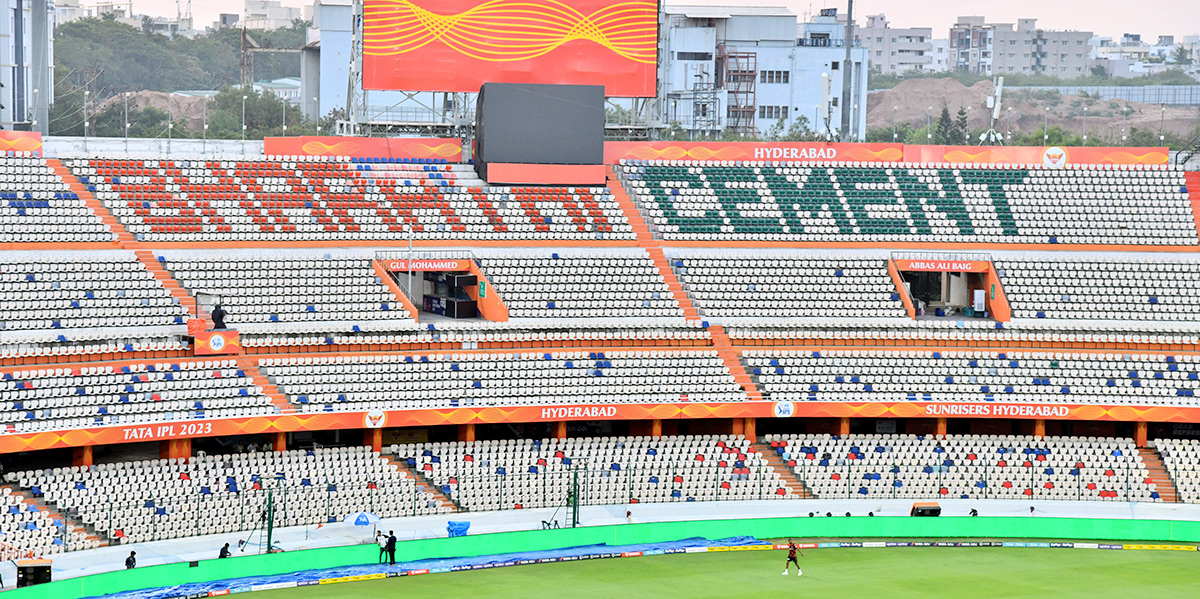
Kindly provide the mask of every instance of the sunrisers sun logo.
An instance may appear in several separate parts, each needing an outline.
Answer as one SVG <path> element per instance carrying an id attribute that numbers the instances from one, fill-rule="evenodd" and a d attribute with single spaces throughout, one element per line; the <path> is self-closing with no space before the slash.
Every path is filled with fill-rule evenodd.
<path id="1" fill-rule="evenodd" d="M 376 409 L 370 411 L 365 414 L 364 423 L 366 428 L 373 429 L 383 428 L 386 422 L 386 413 L 381 410 Z"/>
<path id="2" fill-rule="evenodd" d="M 1067 163 L 1068 159 L 1066 151 L 1060 147 L 1049 147 L 1044 150 L 1042 158 L 1044 165 L 1050 168 L 1063 168 Z"/>

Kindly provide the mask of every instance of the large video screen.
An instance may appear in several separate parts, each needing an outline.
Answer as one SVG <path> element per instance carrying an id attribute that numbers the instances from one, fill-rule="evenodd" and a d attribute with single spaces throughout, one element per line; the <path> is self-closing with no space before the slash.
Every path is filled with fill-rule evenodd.
<path id="1" fill-rule="evenodd" d="M 477 160 L 482 163 L 498 163 L 599 165 L 603 162 L 604 97 L 600 86 L 581 86 L 487 83 L 482 88 L 477 101 L 477 125 L 476 130 Z"/>
<path id="2" fill-rule="evenodd" d="M 658 19 L 658 0 L 395 0 L 364 0 L 363 43 L 364 89 L 378 90 L 477 92 L 483 82 L 596 85 L 603 85 L 607 97 L 654 97 L 656 92 Z"/>

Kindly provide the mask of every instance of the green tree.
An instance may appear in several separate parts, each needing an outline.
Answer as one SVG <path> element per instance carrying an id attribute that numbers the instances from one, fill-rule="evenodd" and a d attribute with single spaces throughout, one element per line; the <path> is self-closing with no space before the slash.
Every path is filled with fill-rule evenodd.
<path id="1" fill-rule="evenodd" d="M 805 115 L 801 115 L 791 122 L 784 136 L 784 141 L 805 141 L 812 142 L 825 140 L 824 136 L 811 128 L 809 119 Z"/>
<path id="2" fill-rule="evenodd" d="M 955 119 L 955 132 L 964 145 L 970 145 L 970 129 L 968 117 L 968 113 L 965 107 L 960 106 Z"/>
<path id="3" fill-rule="evenodd" d="M 284 113 L 286 110 L 287 135 L 291 136 L 315 134 L 317 125 L 310 120 L 305 119 L 299 108 L 281 100 L 272 94 L 232 88 L 226 88 L 218 93 L 210 104 L 209 128 L 209 138 L 241 139 L 243 97 L 245 97 L 245 122 L 247 139 L 259 139 L 269 136 L 283 136 Z"/>
<path id="4" fill-rule="evenodd" d="M 766 140 L 771 141 L 782 141 L 785 135 L 787 125 L 786 122 L 786 118 L 781 118 L 769 127 L 765 137 Z"/>
<path id="5" fill-rule="evenodd" d="M 55 70 L 67 74 L 76 85 L 90 89 L 98 100 L 127 91 L 172 91 L 202 89 L 217 89 L 240 82 L 240 65 L 241 29 L 227 29 L 196 36 L 171 38 L 117 22 L 114 18 L 85 18 L 62 24 L 55 29 Z M 299 53 L 254 53 L 254 75 L 255 80 L 271 80 L 286 77 L 298 77 L 300 73 Z M 307 22 L 297 20 L 288 27 L 270 31 L 256 31 L 251 34 L 256 43 L 266 48 L 298 48 L 304 45 Z"/>
<path id="6" fill-rule="evenodd" d="M 84 90 L 74 85 L 66 73 L 56 70 L 54 74 L 55 78 L 55 103 L 50 107 L 48 128 L 51 136 L 83 136 L 84 100 Z"/>
<path id="7" fill-rule="evenodd" d="M 1178 65 L 1190 65 L 1193 61 L 1187 48 L 1181 44 L 1175 47 L 1171 55 L 1171 62 Z"/>
<path id="8" fill-rule="evenodd" d="M 168 114 L 164 111 L 150 107 L 140 109 L 131 107 L 128 117 L 129 129 L 129 136 L 139 138 L 152 138 L 167 137 L 167 124 Z M 125 122 L 124 105 L 120 102 L 115 102 L 99 112 L 92 120 L 92 124 L 89 134 L 99 137 L 124 137 Z M 187 135 L 185 128 L 181 121 L 176 121 L 173 135 L 183 137 Z"/>
<path id="9" fill-rule="evenodd" d="M 961 138 L 955 132 L 955 128 L 948 107 L 944 105 L 933 135 L 934 143 L 941 145 L 961 145 Z"/>
<path id="10" fill-rule="evenodd" d="M 1014 134 L 1007 145 L 1030 146 L 1083 146 L 1081 137 L 1063 129 L 1057 125 L 1045 130 L 1040 128 L 1026 135 Z"/>
<path id="11" fill-rule="evenodd" d="M 661 139 L 673 141 L 684 141 L 689 139 L 689 132 L 677 121 L 672 121 L 662 133 Z"/>
<path id="12" fill-rule="evenodd" d="M 904 143 L 916 132 L 910 123 L 898 123 L 894 131 L 892 127 L 887 127 L 875 129 L 869 129 L 866 134 L 865 141 L 869 143 Z M 924 127 L 921 131 L 922 140 L 918 142 L 911 142 L 921 144 L 928 143 L 924 138 Z"/>
<path id="13" fill-rule="evenodd" d="M 937 140 L 937 126 L 936 123 L 932 125 L 909 130 L 906 136 L 899 137 L 902 143 L 913 145 L 921 145 L 940 144 Z"/>

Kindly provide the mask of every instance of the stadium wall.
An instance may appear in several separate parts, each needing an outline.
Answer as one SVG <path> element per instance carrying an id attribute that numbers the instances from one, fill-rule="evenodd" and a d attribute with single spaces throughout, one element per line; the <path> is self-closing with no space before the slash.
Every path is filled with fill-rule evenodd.
<path id="1" fill-rule="evenodd" d="M 599 544 L 622 545 L 663 542 L 698 537 L 717 539 L 748 535 L 763 539 L 788 537 L 811 538 L 1009 538 L 1200 542 L 1200 522 L 1187 521 L 1011 517 L 951 517 L 933 518 L 861 517 L 775 518 L 663 522 L 500 533 L 460 537 L 402 541 L 397 546 L 397 562 L 408 562 L 423 559 L 515 553 Z M 351 546 L 153 566 L 69 579 L 11 591 L 6 597 L 13 599 L 56 597 L 89 597 L 124 591 L 253 576 L 270 576 L 311 569 L 375 563 L 379 552 L 374 544 Z"/>

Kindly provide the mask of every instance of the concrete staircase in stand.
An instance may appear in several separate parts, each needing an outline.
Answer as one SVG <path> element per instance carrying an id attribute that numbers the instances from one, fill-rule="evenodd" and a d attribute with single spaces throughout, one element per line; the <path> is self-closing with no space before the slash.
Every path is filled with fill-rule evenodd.
<path id="1" fill-rule="evenodd" d="M 84 532 L 86 540 L 97 542 L 100 547 L 109 545 L 108 539 L 90 526 L 76 522 L 73 518 L 59 512 L 42 500 L 33 496 L 28 490 L 14 488 L 10 485 L 0 485 L 0 489 L 6 487 L 11 489 L 11 493 L 16 493 L 22 495 L 21 511 L 26 511 L 30 505 L 34 506 L 38 511 L 46 513 L 53 520 L 58 520 L 62 522 L 64 527 L 68 533 L 75 532 Z"/>
<path id="2" fill-rule="evenodd" d="M 164 288 L 168 290 L 178 303 L 186 308 L 190 317 L 197 317 L 197 306 L 194 298 L 184 289 L 180 285 L 164 267 L 152 251 L 144 250 L 135 250 L 135 254 L 140 262 L 148 269 Z"/>
<path id="3" fill-rule="evenodd" d="M 393 458 L 388 458 L 389 462 L 397 467 L 406 477 L 415 480 L 418 491 L 431 494 L 439 508 L 448 507 L 454 512 L 460 512 L 458 504 L 442 493 L 440 489 L 426 479 L 423 475 L 419 475 L 404 463 Z"/>
<path id="4" fill-rule="evenodd" d="M 764 456 L 766 462 L 779 476 L 785 487 L 789 489 L 793 498 L 802 499 L 810 499 L 814 497 L 796 476 L 790 467 L 775 451 L 768 443 L 752 443 L 753 450 Z"/>
<path id="5" fill-rule="evenodd" d="M 1162 458 L 1155 450 L 1148 448 L 1139 448 L 1138 451 L 1149 474 L 1150 482 L 1154 483 L 1163 502 L 1178 503 L 1178 495 L 1172 480 L 1164 465 Z"/>
<path id="6" fill-rule="evenodd" d="M 698 312 L 692 304 L 688 295 L 676 275 L 662 249 L 657 247 L 645 248 L 675 299 L 682 309 L 685 320 L 699 320 Z"/>
<path id="7" fill-rule="evenodd" d="M 733 346 L 730 339 L 721 326 L 708 326 L 708 329 L 715 349 L 739 386 L 747 393 L 747 399 L 753 401 L 761 401 L 763 398 L 741 361 L 741 351 Z"/>
<path id="8" fill-rule="evenodd" d="M 295 413 L 295 408 L 270 380 L 258 370 L 258 362 L 256 356 L 240 355 L 235 358 L 239 369 L 252 378 L 254 385 L 262 388 L 264 394 L 268 396 L 281 414 L 288 414 Z"/>
<path id="9" fill-rule="evenodd" d="M 639 242 L 639 246 L 647 248 L 654 246 L 655 242 L 649 228 L 636 205 L 630 197 L 614 171 L 614 167 L 610 165 L 606 167 L 608 175 L 607 187 L 613 195 L 616 202 L 628 221 Z"/>
<path id="10" fill-rule="evenodd" d="M 103 205 L 78 179 L 74 174 L 57 159 L 49 158 L 45 161 L 50 167 L 86 205 L 111 231 L 117 234 L 117 243 L 122 247 L 130 247 L 129 244 L 137 243 L 133 237 Z"/>

